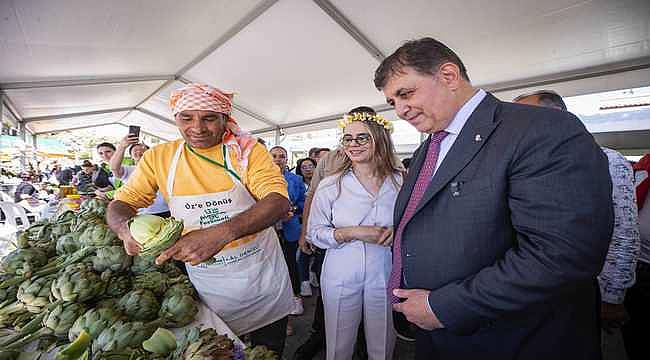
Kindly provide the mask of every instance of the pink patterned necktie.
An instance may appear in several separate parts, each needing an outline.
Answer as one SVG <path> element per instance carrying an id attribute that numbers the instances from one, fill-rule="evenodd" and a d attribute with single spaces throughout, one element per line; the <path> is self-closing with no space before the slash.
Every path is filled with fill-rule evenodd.
<path id="1" fill-rule="evenodd" d="M 440 131 L 433 134 L 428 148 L 426 157 L 420 171 L 416 182 L 414 186 L 408 203 L 404 213 L 398 225 L 393 244 L 393 263 L 388 285 L 388 290 L 392 305 L 398 303 L 399 299 L 393 295 L 393 290 L 400 287 L 402 272 L 402 262 L 401 249 L 402 235 L 404 227 L 414 214 L 416 209 L 432 178 L 437 161 L 442 140 L 449 134 L 445 131 Z"/>

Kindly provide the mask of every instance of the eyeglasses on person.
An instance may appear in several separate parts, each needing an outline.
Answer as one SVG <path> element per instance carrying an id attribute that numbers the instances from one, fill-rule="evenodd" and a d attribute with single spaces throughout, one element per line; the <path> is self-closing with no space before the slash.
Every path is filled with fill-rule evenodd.
<path id="1" fill-rule="evenodd" d="M 371 139 L 371 138 L 370 134 L 366 133 L 362 133 L 358 134 L 356 138 L 355 138 L 350 135 L 344 135 L 341 140 L 342 145 L 346 147 L 351 146 L 353 141 L 359 146 L 363 146 L 369 143 Z"/>

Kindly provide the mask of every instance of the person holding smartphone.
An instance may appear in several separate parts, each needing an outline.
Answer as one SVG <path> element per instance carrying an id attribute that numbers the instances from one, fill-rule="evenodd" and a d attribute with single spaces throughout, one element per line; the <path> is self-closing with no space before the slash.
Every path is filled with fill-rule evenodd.
<path id="1" fill-rule="evenodd" d="M 139 142 L 139 127 L 130 127 L 128 135 L 123 138 L 118 145 L 116 150 L 110 161 L 111 169 L 115 177 L 125 183 L 135 170 L 138 163 L 144 154 L 149 148 L 146 144 Z M 138 214 L 151 214 L 163 217 L 170 217 L 169 209 L 159 190 L 154 201 L 150 206 L 138 210 Z M 131 158 L 135 161 L 136 165 L 123 165 L 124 154 L 127 150 Z"/>

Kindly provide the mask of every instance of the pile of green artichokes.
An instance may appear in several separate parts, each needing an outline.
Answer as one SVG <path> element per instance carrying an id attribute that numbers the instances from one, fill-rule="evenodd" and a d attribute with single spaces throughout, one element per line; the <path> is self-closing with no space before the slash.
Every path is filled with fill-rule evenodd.
<path id="1" fill-rule="evenodd" d="M 173 244 L 180 236 L 183 223 L 172 218 L 161 222 L 154 218 L 145 218 L 144 223 L 136 218 L 130 225 L 132 230 L 139 225 L 141 232 L 154 231 L 155 235 L 140 237 L 144 247 L 143 256 L 132 258 L 126 254 L 119 239 L 105 224 L 106 204 L 98 200 L 88 200 L 81 204 L 79 212 L 66 211 L 47 221 L 40 221 L 18 235 L 15 249 L 0 261 L 0 328 L 4 329 L 0 334 L 0 359 L 17 359 L 28 344 L 38 341 L 38 350 L 45 352 L 56 351 L 55 360 L 96 359 L 166 359 L 170 360 L 240 358 L 233 355 L 233 341 L 212 331 L 193 329 L 180 339 L 172 341 L 166 328 L 184 327 L 194 320 L 198 312 L 199 302 L 197 294 L 187 276 L 175 265 L 168 262 L 159 266 L 154 264 L 154 256 Z M 146 351 L 142 342 L 147 344 L 157 351 Z M 158 343 L 165 338 L 167 343 Z"/>

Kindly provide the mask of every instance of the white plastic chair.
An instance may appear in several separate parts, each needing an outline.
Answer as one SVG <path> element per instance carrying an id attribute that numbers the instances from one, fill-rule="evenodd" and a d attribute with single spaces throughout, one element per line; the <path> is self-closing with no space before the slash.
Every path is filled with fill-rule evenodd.
<path id="1" fill-rule="evenodd" d="M 28 228 L 30 224 L 27 214 L 24 208 L 17 204 L 10 202 L 2 201 L 0 204 L 0 209 L 5 215 L 5 224 L 8 225 L 13 226 L 17 229 L 20 230 Z M 20 224 L 15 220 L 20 219 Z"/>
<path id="2" fill-rule="evenodd" d="M 24 208 L 21 206 L 12 202 L 2 201 L 0 204 L 0 210 L 5 214 L 5 223 L 0 225 L 0 257 L 5 255 L 13 248 L 12 243 L 15 242 L 17 234 L 21 231 L 28 228 L 31 225 L 27 214 Z M 17 219 L 20 219 L 21 224 L 18 224 Z"/>
<path id="3" fill-rule="evenodd" d="M 0 201 L 7 202 L 11 202 L 15 199 L 4 191 L 0 191 Z"/>

